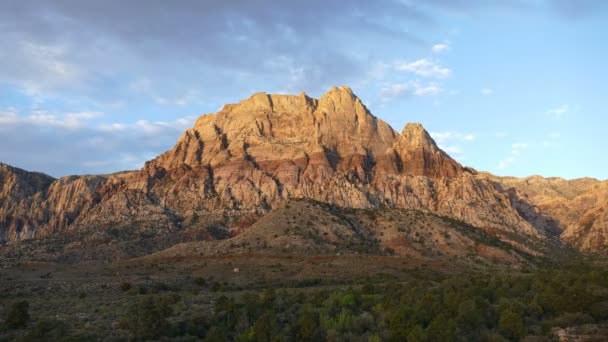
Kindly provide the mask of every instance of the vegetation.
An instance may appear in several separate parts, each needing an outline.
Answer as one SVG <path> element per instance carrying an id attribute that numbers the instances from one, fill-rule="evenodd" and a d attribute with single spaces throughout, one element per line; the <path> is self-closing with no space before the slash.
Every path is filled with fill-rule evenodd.
<path id="1" fill-rule="evenodd" d="M 407 281 L 398 281 L 380 277 L 345 286 L 329 287 L 316 279 L 259 290 L 245 291 L 223 285 L 208 293 L 213 299 L 213 305 L 207 310 L 191 304 L 192 292 L 185 288 L 209 291 L 208 282 L 197 277 L 182 289 L 157 283 L 143 287 L 146 291 L 124 294 L 129 302 L 118 316 L 120 320 L 117 326 L 125 338 L 138 340 L 271 341 L 493 341 L 518 340 L 534 337 L 538 340 L 551 339 L 553 328 L 564 328 L 589 324 L 606 324 L 608 319 L 608 271 L 579 266 L 575 268 L 506 274 L 478 273 L 446 276 L 428 275 L 424 272 L 411 272 L 418 276 Z M 28 302 L 16 302 L 7 310 L 4 329 L 31 328 L 19 338 L 24 341 L 53 340 L 84 340 L 97 338 L 71 329 L 69 321 L 40 317 L 29 326 Z"/>
<path id="2" fill-rule="evenodd" d="M 7 315 L 6 319 L 4 323 L 6 329 L 16 329 L 25 327 L 30 319 L 29 310 L 29 303 L 26 301 L 21 301 L 12 305 Z"/>

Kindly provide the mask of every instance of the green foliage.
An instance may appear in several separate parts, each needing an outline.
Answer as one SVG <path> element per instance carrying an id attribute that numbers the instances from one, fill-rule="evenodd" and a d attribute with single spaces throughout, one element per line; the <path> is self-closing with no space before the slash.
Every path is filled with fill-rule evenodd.
<path id="1" fill-rule="evenodd" d="M 174 303 L 174 299 L 165 297 L 157 297 L 149 296 L 141 299 L 129 307 L 127 314 L 121 325 L 132 333 L 135 337 L 144 339 L 149 338 L 155 338 L 160 336 L 167 330 L 168 326 L 167 318 L 171 315 L 172 310 L 170 305 Z"/>
<path id="2" fill-rule="evenodd" d="M 512 339 L 517 340 L 524 336 L 525 332 L 525 328 L 523 320 L 521 316 L 517 313 L 508 309 L 506 309 L 501 313 L 498 325 L 499 332 L 504 336 Z"/>
<path id="3" fill-rule="evenodd" d="M 6 328 L 11 329 L 15 329 L 22 328 L 26 326 L 30 319 L 29 310 L 29 303 L 26 301 L 21 301 L 12 305 L 10 309 L 6 318 L 5 323 Z"/>
<path id="4" fill-rule="evenodd" d="M 276 323 L 274 317 L 274 315 L 270 312 L 266 312 L 259 317 L 254 324 L 253 329 L 254 335 L 257 341 L 271 341 L 276 329 L 275 327 Z"/>
<path id="5" fill-rule="evenodd" d="M 30 332 L 20 340 L 24 342 L 45 341 L 63 341 L 68 340 L 69 330 L 67 323 L 57 320 L 43 320 L 38 322 Z"/>
<path id="6" fill-rule="evenodd" d="M 198 286 L 206 286 L 207 284 L 207 280 L 205 278 L 201 277 L 197 277 L 195 278 L 194 279 L 194 283 Z"/>
<path id="7" fill-rule="evenodd" d="M 207 284 L 223 289 L 214 295 L 212 311 L 191 306 L 192 300 L 187 291 L 182 302 L 175 288 L 161 283 L 150 283 L 141 286 L 144 294 L 136 295 L 138 288 L 127 290 L 134 294 L 121 322 L 120 326 L 128 331 L 132 340 L 227 341 L 251 342 L 258 341 L 453 341 L 457 340 L 482 341 L 528 340 L 531 334 L 543 340 L 550 340 L 551 328 L 556 327 L 569 327 L 588 323 L 597 324 L 608 324 L 608 273 L 591 269 L 577 268 L 520 273 L 488 274 L 471 273 L 441 277 L 421 270 L 414 270 L 410 279 L 398 282 L 388 277 L 366 278 L 361 285 L 328 288 L 315 285 L 317 279 L 301 279 L 285 283 L 290 289 L 266 289 L 262 291 L 232 291 L 236 287 L 223 283 Z M 64 322 L 42 320 L 31 326 L 30 332 L 12 332 L 27 341 L 63 341 L 75 339 Z M 29 317 L 27 305 L 17 303 L 9 310 L 5 325 L 24 326 L 28 320 L 16 317 Z M 301 289 L 292 287 L 299 284 L 307 286 Z M 195 278 L 194 284 L 202 286 Z"/>

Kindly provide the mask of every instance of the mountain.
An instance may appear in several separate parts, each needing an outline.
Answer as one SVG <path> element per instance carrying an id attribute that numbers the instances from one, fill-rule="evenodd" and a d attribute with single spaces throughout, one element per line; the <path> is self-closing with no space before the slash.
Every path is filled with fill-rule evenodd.
<path id="1" fill-rule="evenodd" d="M 554 177 L 550 178 L 544 178 L 540 176 L 533 176 L 525 178 L 487 176 L 501 184 L 504 188 L 511 189 L 514 196 L 523 201 L 533 204 L 546 217 L 550 218 L 549 224 L 561 231 L 561 237 L 563 241 L 574 246 L 579 249 L 589 251 L 595 251 L 605 249 L 608 244 L 608 181 L 600 181 L 596 179 L 588 178 L 569 180 Z"/>
<path id="2" fill-rule="evenodd" d="M 528 252 L 542 247 L 546 242 L 557 243 L 558 230 L 551 219 L 531 201 L 516 193 L 511 184 L 461 165 L 440 149 L 420 124 L 407 124 L 400 134 L 374 116 L 349 87 L 334 87 L 317 100 L 303 93 L 296 96 L 258 93 L 236 104 L 225 105 L 218 113 L 201 116 L 192 128 L 185 131 L 172 149 L 145 164 L 142 170 L 95 176 L 73 176 L 57 179 L 4 166 L 0 175 L 0 238 L 7 242 L 61 236 L 71 248 L 128 240 L 133 241 L 152 238 L 163 240 L 163 246 L 180 241 L 223 239 L 246 231 L 264 217 L 299 199 L 328 204 L 343 209 L 405 209 L 422 211 L 461 222 Z M 578 236 L 568 241 L 578 246 Z"/>

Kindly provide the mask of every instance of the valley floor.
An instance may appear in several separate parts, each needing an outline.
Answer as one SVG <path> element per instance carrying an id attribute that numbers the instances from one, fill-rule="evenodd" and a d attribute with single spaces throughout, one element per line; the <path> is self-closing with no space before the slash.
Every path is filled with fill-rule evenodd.
<path id="1" fill-rule="evenodd" d="M 307 341 L 364 341 L 515 340 L 542 341 L 570 335 L 571 340 L 602 341 L 608 336 L 608 272 L 605 267 L 591 266 L 584 261 L 519 268 L 506 265 L 473 269 L 445 261 L 426 261 L 398 256 L 360 255 L 330 255 L 310 256 L 292 254 L 249 254 L 214 256 L 146 257 L 113 263 L 90 262 L 70 265 L 40 262 L 22 262 L 0 269 L 0 310 L 4 320 L 0 340 L 107 341 L 146 340 L 205 341 Z"/>

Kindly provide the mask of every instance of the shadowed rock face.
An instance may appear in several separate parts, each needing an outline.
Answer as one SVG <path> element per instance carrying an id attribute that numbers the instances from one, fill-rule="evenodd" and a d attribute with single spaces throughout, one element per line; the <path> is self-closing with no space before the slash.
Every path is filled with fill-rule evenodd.
<path id="1" fill-rule="evenodd" d="M 559 229 L 563 241 L 580 249 L 590 251 L 604 249 L 608 246 L 608 182 L 589 178 L 585 178 L 570 180 L 559 178 L 544 178 L 540 176 L 533 176 L 525 178 L 503 177 L 497 177 L 489 175 L 484 175 L 497 182 L 510 191 L 513 197 L 520 202 L 528 203 L 528 210 L 533 210 L 542 213 L 536 216 L 549 218 L 549 220 L 542 220 L 534 225 L 549 229 Z"/>
<path id="2" fill-rule="evenodd" d="M 237 104 L 227 105 L 217 113 L 201 116 L 192 128 L 183 133 L 173 148 L 147 163 L 142 170 L 104 176 L 65 177 L 55 181 L 47 176 L 8 172 L 22 183 L 0 181 L 3 221 L 0 221 L 0 237 L 10 241 L 43 236 L 55 231 L 114 228 L 153 230 L 155 226 L 165 232 L 185 228 L 197 228 L 209 223 L 208 217 L 223 217 L 223 225 L 246 213 L 259 216 L 293 198 L 307 198 L 344 207 L 363 208 L 392 207 L 420 209 L 455 218 L 502 236 L 514 233 L 540 238 L 543 232 L 530 225 L 513 207 L 508 193 L 497 188 L 494 181 L 479 177 L 474 170 L 463 167 L 439 148 L 420 124 L 408 124 L 399 135 L 388 124 L 372 115 L 349 87 L 335 87 L 317 100 L 302 94 L 296 96 L 259 93 Z M 33 183 L 38 185 L 28 189 L 14 185 Z M 13 222 L 27 222 L 18 226 Z"/>

